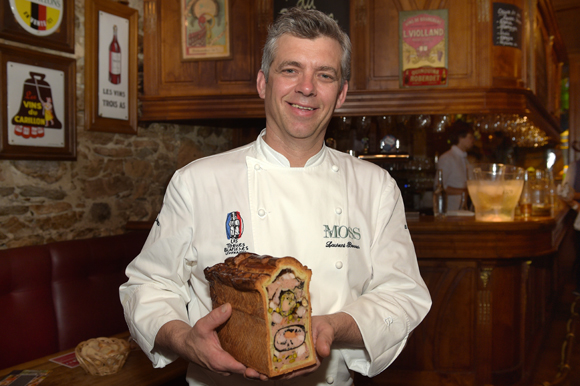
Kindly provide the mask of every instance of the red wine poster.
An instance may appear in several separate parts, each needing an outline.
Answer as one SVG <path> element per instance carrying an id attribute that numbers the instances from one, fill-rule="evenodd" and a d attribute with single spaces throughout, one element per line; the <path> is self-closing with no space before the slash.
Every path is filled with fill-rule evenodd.
<path id="1" fill-rule="evenodd" d="M 99 14 L 99 51 L 98 56 L 99 60 L 98 75 L 98 113 L 99 117 L 125 120 L 129 120 L 128 103 L 129 92 L 128 85 L 129 26 L 129 20 L 115 15 L 100 11 Z"/>
<path id="2" fill-rule="evenodd" d="M 404 88 L 419 87 L 434 87 L 447 86 L 448 64 L 448 16 L 447 9 L 441 10 L 405 11 L 399 13 L 399 27 L 400 87 Z"/>

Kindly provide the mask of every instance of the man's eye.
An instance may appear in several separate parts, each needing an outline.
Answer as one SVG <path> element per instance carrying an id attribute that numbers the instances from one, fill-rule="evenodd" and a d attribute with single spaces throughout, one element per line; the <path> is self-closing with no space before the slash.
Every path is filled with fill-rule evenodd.
<path id="1" fill-rule="evenodd" d="M 333 75 L 327 74 L 321 74 L 320 76 L 325 80 L 333 80 L 335 79 Z"/>

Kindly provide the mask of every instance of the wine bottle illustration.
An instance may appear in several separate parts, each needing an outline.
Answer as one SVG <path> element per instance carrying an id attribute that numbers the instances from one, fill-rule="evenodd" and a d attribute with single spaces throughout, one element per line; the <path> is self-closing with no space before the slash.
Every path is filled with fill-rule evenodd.
<path id="1" fill-rule="evenodd" d="M 117 27 L 115 24 L 113 27 L 113 38 L 110 44 L 109 49 L 109 81 L 113 84 L 121 84 L 121 51 L 120 46 L 117 39 Z"/>

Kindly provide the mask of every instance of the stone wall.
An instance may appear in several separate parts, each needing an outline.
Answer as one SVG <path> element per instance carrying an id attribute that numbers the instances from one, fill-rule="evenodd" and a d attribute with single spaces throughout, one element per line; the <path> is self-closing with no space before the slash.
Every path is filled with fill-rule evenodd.
<path id="1" fill-rule="evenodd" d="M 44 161 L 0 160 L 0 248 L 6 248 L 79 238 L 86 238 L 123 233 L 127 221 L 153 220 L 161 206 L 164 190 L 174 171 L 194 159 L 224 151 L 232 147 L 232 130 L 170 123 L 159 123 L 139 124 L 138 135 L 102 133 L 85 131 L 84 124 L 84 0 L 75 0 L 75 37 L 76 43 L 74 57 L 77 61 L 77 101 L 76 105 L 77 161 Z M 142 42 L 142 30 L 143 0 L 130 0 L 128 5 L 139 10 L 139 41 Z M 74 56 L 65 53 L 28 46 L 0 39 L 1 43 L 13 45 L 64 56 Z M 142 51 L 140 46 L 139 68 L 142 68 Z"/>

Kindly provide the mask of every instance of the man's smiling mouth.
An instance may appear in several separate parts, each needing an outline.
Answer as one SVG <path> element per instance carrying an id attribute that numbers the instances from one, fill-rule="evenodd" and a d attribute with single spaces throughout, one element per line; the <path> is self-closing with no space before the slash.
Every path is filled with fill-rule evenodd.
<path id="1" fill-rule="evenodd" d="M 304 110 L 313 111 L 314 109 L 314 108 L 302 106 L 295 104 L 291 104 L 292 107 Z"/>

